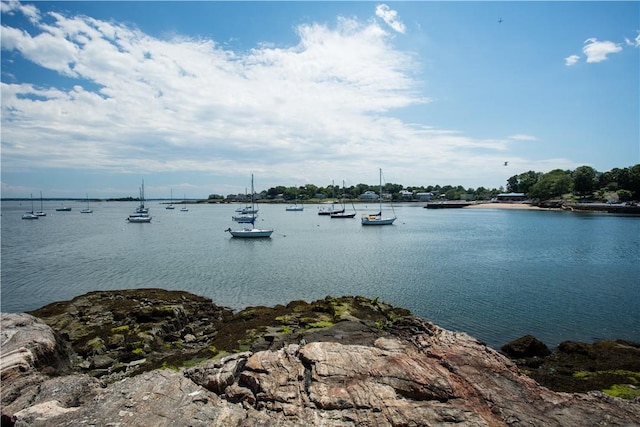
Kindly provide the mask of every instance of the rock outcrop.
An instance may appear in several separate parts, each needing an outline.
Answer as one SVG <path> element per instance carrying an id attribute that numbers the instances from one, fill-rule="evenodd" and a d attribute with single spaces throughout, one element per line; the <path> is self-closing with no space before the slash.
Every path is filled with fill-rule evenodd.
<path id="1" fill-rule="evenodd" d="M 196 337 L 189 342 L 211 346 L 217 342 L 216 357 L 170 369 L 132 369 L 109 373 L 86 367 L 84 357 L 70 354 L 65 342 L 55 338 L 65 327 L 55 332 L 34 317 L 24 314 L 2 314 L 2 406 L 3 426 L 74 426 L 78 425 L 111 426 L 231 426 L 292 426 L 313 425 L 336 426 L 417 426 L 457 424 L 467 426 L 587 426 L 606 425 L 629 426 L 640 425 L 640 402 L 611 397 L 599 392 L 580 394 L 553 392 L 520 373 L 516 365 L 506 357 L 465 334 L 445 330 L 403 311 L 371 299 L 331 298 L 311 304 L 298 301 L 278 309 L 254 308 L 227 318 L 219 324 L 210 320 L 211 333 L 204 339 L 195 329 L 182 327 L 195 324 L 188 308 L 172 311 L 183 323 L 156 333 L 182 341 L 188 334 Z M 256 321 L 271 318 L 272 323 L 260 327 Z M 32 354 L 14 363 L 16 353 Z M 244 340 L 232 334 L 242 329 L 244 324 Z M 64 315 L 48 312 L 60 322 Z M 237 351 L 222 350 L 225 342 Z M 108 325 L 108 336 L 118 326 Z M 161 360 L 148 349 L 147 356 Z M 134 367 L 145 363 L 133 359 Z M 166 327 L 152 318 L 160 329 Z M 76 373 L 68 373 L 72 365 Z M 195 344 L 188 351 L 196 351 Z"/>

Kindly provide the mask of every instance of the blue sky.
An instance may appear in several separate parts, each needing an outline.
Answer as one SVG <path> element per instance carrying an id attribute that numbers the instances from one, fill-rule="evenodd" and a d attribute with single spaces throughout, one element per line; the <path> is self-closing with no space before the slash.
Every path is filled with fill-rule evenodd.
<path id="1" fill-rule="evenodd" d="M 244 192 L 253 172 L 257 191 L 277 185 L 377 183 L 379 167 L 383 169 L 386 181 L 408 186 L 447 185 L 498 188 L 511 176 L 531 170 L 542 172 L 588 165 L 600 171 L 640 164 L 640 2 L 628 2 L 26 2 L 2 2 L 2 148 L 2 197 L 24 197 L 42 192 L 45 197 L 105 197 L 136 196 L 142 178 L 149 198 L 185 195 L 190 198 Z"/>

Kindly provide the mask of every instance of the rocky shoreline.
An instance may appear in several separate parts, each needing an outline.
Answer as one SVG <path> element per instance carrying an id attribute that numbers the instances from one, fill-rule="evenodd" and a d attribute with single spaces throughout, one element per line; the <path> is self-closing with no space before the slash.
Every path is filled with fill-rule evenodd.
<path id="1" fill-rule="evenodd" d="M 589 344 L 564 342 L 555 353 L 530 336 L 505 345 L 501 353 L 465 334 L 448 331 L 380 301 L 359 297 L 330 297 L 314 302 L 296 301 L 276 307 L 249 307 L 236 313 L 205 298 L 184 292 L 154 289 L 93 292 L 25 314 L 2 314 L 2 426 L 135 425 L 262 425 L 393 426 L 458 424 L 472 426 L 530 425 L 640 425 L 640 399 L 635 388 L 640 375 L 640 345 L 619 341 Z M 591 390 L 606 390 L 626 399 Z"/>

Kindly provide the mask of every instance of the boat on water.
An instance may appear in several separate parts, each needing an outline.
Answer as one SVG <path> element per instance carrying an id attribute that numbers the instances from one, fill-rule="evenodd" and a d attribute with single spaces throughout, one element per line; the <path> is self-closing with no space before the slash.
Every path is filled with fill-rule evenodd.
<path id="1" fill-rule="evenodd" d="M 72 208 L 71 207 L 63 206 L 55 209 L 55 210 L 59 212 L 68 212 L 72 210 Z"/>
<path id="2" fill-rule="evenodd" d="M 225 231 L 230 233 L 233 237 L 240 238 L 270 238 L 271 234 L 273 233 L 273 229 L 263 229 L 255 227 L 255 220 L 257 216 L 255 212 L 250 214 L 244 214 L 252 217 L 251 221 L 246 222 L 246 224 L 251 224 L 251 228 L 247 227 L 240 229 L 234 229 L 229 228 Z M 251 178 L 251 193 L 250 197 L 251 201 L 251 211 L 257 212 L 254 205 L 254 178 L 252 173 Z"/>
<path id="3" fill-rule="evenodd" d="M 335 204 L 335 187 L 333 181 L 332 182 L 332 193 L 333 191 L 332 197 L 333 199 L 331 203 L 331 206 L 326 208 L 320 208 L 318 212 L 318 215 L 328 216 L 337 214 L 344 213 L 345 210 L 344 207 L 341 209 L 336 207 Z"/>
<path id="4" fill-rule="evenodd" d="M 174 210 L 175 208 L 174 204 L 173 206 L 172 195 L 172 190 L 171 188 L 171 193 L 170 204 L 165 207 L 165 209 L 170 210 Z"/>
<path id="5" fill-rule="evenodd" d="M 140 204 L 132 215 L 131 213 L 126 220 L 131 223 L 150 223 L 152 218 L 148 213 L 149 209 L 148 207 L 145 207 L 144 203 L 145 199 L 144 194 L 144 181 L 142 181 L 142 185 L 140 189 Z"/>
<path id="6" fill-rule="evenodd" d="M 43 203 L 42 192 L 40 192 L 40 202 L 41 208 L 39 211 L 33 212 L 33 214 L 39 217 L 44 216 L 46 216 L 46 214 L 43 210 Z"/>
<path id="7" fill-rule="evenodd" d="M 93 213 L 92 209 L 90 209 L 89 204 L 88 193 L 86 199 L 87 205 L 88 206 L 80 211 L 82 213 Z"/>
<path id="8" fill-rule="evenodd" d="M 181 212 L 188 212 L 189 210 L 186 206 L 186 196 L 185 194 L 183 203 L 185 203 L 180 209 Z"/>
<path id="9" fill-rule="evenodd" d="M 352 212 L 346 212 L 346 210 L 344 200 L 345 186 L 343 180 L 343 187 L 342 196 L 340 199 L 340 203 L 342 207 L 342 208 L 341 212 L 330 213 L 330 218 L 343 219 L 353 218 L 356 216 L 356 212 L 355 205 L 354 207 L 352 200 L 351 202 L 352 208 Z"/>
<path id="10" fill-rule="evenodd" d="M 379 169 L 380 182 L 379 187 L 379 212 L 374 214 L 364 214 L 361 218 L 361 225 L 391 225 L 397 219 L 394 212 L 392 217 L 383 215 L 382 204 L 382 169 Z"/>
<path id="11" fill-rule="evenodd" d="M 257 217 L 257 214 L 253 213 L 246 213 L 244 214 L 236 215 L 232 216 L 233 220 L 239 223 L 253 223 Z"/>
<path id="12" fill-rule="evenodd" d="M 35 220 L 39 219 L 39 216 L 34 213 L 33 206 L 33 199 L 31 194 L 31 203 L 32 207 L 31 211 L 26 213 L 22 215 L 22 219 L 25 220 Z"/>
<path id="13" fill-rule="evenodd" d="M 152 218 L 152 217 L 147 214 L 137 213 L 135 213 L 128 216 L 127 220 L 128 222 L 133 223 L 150 223 Z"/>
<path id="14" fill-rule="evenodd" d="M 304 207 L 302 203 L 300 205 L 297 203 L 298 199 L 298 193 L 296 189 L 295 201 L 294 199 L 294 205 L 291 205 L 285 208 L 286 211 L 303 211 L 304 209 Z"/>

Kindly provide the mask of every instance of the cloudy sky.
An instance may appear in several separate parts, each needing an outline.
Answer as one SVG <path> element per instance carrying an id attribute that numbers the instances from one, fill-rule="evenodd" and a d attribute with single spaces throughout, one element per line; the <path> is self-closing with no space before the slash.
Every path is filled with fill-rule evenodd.
<path id="1" fill-rule="evenodd" d="M 258 191 L 277 185 L 327 185 L 333 182 L 377 184 L 380 167 L 387 181 L 408 186 L 420 185 L 505 186 L 508 177 L 531 170 L 543 172 L 589 165 L 600 171 L 640 164 L 639 120 L 640 2 L 203 2 L 2 2 L 1 147 L 2 197 L 25 197 L 42 191 L 45 197 L 103 197 L 136 196 L 143 178 L 148 198 L 179 196 L 202 198 L 210 194 L 244 193 L 253 172 Z"/>

